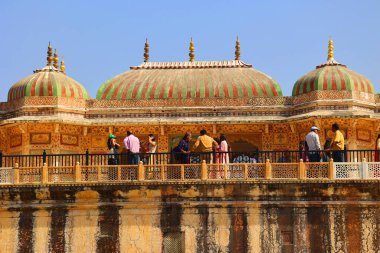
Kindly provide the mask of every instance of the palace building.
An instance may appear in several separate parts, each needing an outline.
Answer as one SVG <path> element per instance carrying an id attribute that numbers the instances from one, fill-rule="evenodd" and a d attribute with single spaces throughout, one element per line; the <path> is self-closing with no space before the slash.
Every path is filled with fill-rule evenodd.
<path id="1" fill-rule="evenodd" d="M 182 253 L 231 252 L 235 253 L 310 252 L 380 252 L 380 165 L 377 150 L 372 153 L 380 128 L 380 97 L 368 79 L 336 61 L 333 54 L 333 41 L 329 41 L 327 62 L 318 66 L 295 81 L 292 96 L 283 96 L 280 83 L 240 59 L 240 41 L 236 41 L 235 59 L 223 61 L 195 61 L 194 44 L 191 39 L 188 62 L 150 62 L 148 40 L 145 44 L 144 62 L 101 84 L 95 98 L 91 98 L 83 85 L 67 76 L 64 61 L 59 64 L 58 56 L 49 43 L 46 66 L 15 83 L 8 92 L 8 101 L 0 103 L 0 252 L 147 252 Z M 92 158 L 109 157 L 106 144 L 109 134 L 116 135 L 120 144 L 128 131 L 132 131 L 142 140 L 147 140 L 148 134 L 155 134 L 158 144 L 158 152 L 168 152 L 187 131 L 197 135 L 203 128 L 213 137 L 225 134 L 234 152 L 297 150 L 312 126 L 318 126 L 321 143 L 332 136 L 331 125 L 338 122 L 345 138 L 346 148 L 352 150 L 371 150 L 355 161 L 335 162 L 331 159 L 323 162 L 289 161 L 273 161 L 269 160 L 233 162 L 223 164 L 202 162 L 183 164 L 153 162 L 149 163 L 108 165 Z M 45 158 L 70 157 L 71 164 Z"/>
<path id="2" fill-rule="evenodd" d="M 49 154 L 83 153 L 87 150 L 91 153 L 103 153 L 107 151 L 106 143 L 108 134 L 112 133 L 117 136 L 120 143 L 125 136 L 127 130 L 131 130 L 143 141 L 150 132 L 157 136 L 159 152 L 168 152 L 188 130 L 196 136 L 203 127 L 212 137 L 223 133 L 227 136 L 233 151 L 258 150 L 296 150 L 313 124 L 321 129 L 320 136 L 322 144 L 331 135 L 331 123 L 338 122 L 345 136 L 347 149 L 373 149 L 377 136 L 380 132 L 379 96 L 375 91 L 373 85 L 368 79 L 336 61 L 333 52 L 333 41 L 329 41 L 327 61 L 295 81 L 292 96 L 283 96 L 280 83 L 240 59 L 240 43 L 237 38 L 236 44 L 235 59 L 222 61 L 196 61 L 194 54 L 194 42 L 190 42 L 189 62 L 150 62 L 148 40 L 145 45 L 144 62 L 105 82 L 99 87 L 96 98 L 91 98 L 83 85 L 66 75 L 64 60 L 59 64 L 57 51 L 53 53 L 50 43 L 48 48 L 47 65 L 15 83 L 8 92 L 8 102 L 0 102 L 0 148 L 4 154 L 40 154 L 45 150 Z"/>

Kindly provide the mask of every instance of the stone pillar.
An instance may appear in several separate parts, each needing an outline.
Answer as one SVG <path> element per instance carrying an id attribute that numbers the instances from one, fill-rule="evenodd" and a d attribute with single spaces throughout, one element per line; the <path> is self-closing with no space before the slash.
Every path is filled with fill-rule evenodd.
<path id="1" fill-rule="evenodd" d="M 261 211 L 261 252 L 282 252 L 281 237 L 281 232 L 278 225 L 278 208 L 272 207 L 264 207 Z"/>
<path id="2" fill-rule="evenodd" d="M 79 209 L 69 210 L 67 214 L 66 225 L 67 242 L 65 248 L 67 252 L 78 252 L 79 249 L 84 249 L 85 252 L 97 252 L 97 237 L 100 233 L 98 225 L 99 225 L 98 219 L 99 215 L 99 210 L 95 208 L 91 208 L 89 209 Z M 37 252 L 49 252 L 47 251 L 34 251 Z"/>
<path id="3" fill-rule="evenodd" d="M 345 209 L 343 208 L 335 206 L 327 208 L 328 222 L 327 235 L 328 233 L 326 245 L 329 245 L 328 252 L 347 252 L 347 239 L 346 230 Z"/>
<path id="4" fill-rule="evenodd" d="M 294 220 L 293 241 L 293 246 L 294 252 L 301 253 L 307 253 L 308 249 L 307 226 L 308 221 L 307 220 L 307 209 L 305 208 L 299 207 L 295 207 L 294 210 Z"/>
<path id="5" fill-rule="evenodd" d="M 33 251 L 36 252 L 49 252 L 49 228 L 51 221 L 51 219 L 50 212 L 46 210 L 41 209 L 34 212 L 34 222 L 33 227 L 34 241 L 34 246 Z"/>
<path id="6" fill-rule="evenodd" d="M 380 234 L 380 211 L 378 208 L 364 207 L 361 209 L 360 220 L 360 232 L 361 230 L 360 239 L 361 243 L 360 247 L 362 253 L 374 253 L 380 251 L 380 239 L 378 235 Z"/>
<path id="7" fill-rule="evenodd" d="M 261 247 L 261 239 L 260 241 L 261 232 L 260 234 L 261 228 L 260 209 L 257 207 L 250 207 L 248 208 L 247 209 L 247 216 L 248 236 L 248 243 L 250 250 L 251 253 L 260 253 L 262 252 Z"/>

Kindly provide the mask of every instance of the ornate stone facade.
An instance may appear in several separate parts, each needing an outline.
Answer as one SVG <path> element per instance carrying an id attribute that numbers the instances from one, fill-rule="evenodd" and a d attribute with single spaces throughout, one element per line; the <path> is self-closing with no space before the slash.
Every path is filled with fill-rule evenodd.
<path id="1" fill-rule="evenodd" d="M 345 136 L 348 149 L 373 149 L 377 137 L 380 132 L 380 100 L 369 80 L 335 61 L 333 51 L 333 43 L 330 38 L 328 49 L 328 61 L 302 77 L 295 83 L 293 96 L 282 96 L 281 87 L 275 80 L 240 60 L 240 41 L 236 41 L 235 61 L 195 61 L 193 56 L 189 62 L 149 62 L 149 46 L 147 41 L 145 46 L 144 63 L 127 71 L 104 83 L 98 90 L 97 99 L 90 99 L 82 86 L 65 75 L 64 62 L 58 70 L 58 56 L 53 57 L 51 44 L 48 48 L 47 66 L 35 72 L 32 76 L 59 76 L 63 80 L 37 78 L 36 82 L 31 82 L 28 77 L 13 85 L 9 92 L 8 102 L 0 103 L 0 149 L 6 154 L 37 154 L 45 150 L 51 154 L 83 153 L 87 150 L 92 153 L 106 153 L 106 141 L 109 133 L 115 134 L 120 144 L 129 129 L 143 141 L 147 141 L 147 135 L 151 133 L 155 135 L 158 142 L 159 152 L 168 152 L 185 132 L 191 132 L 196 136 L 201 129 L 206 129 L 211 136 L 215 137 L 224 133 L 234 151 L 257 150 L 297 150 L 300 142 L 309 131 L 310 127 L 314 125 L 321 129 L 320 136 L 322 143 L 331 136 L 330 126 L 336 122 L 340 124 Z"/>
<path id="2" fill-rule="evenodd" d="M 135 104 L 131 101 L 111 100 L 98 101 L 50 97 L 28 97 L 0 105 L 0 126 L 1 150 L 6 154 L 40 154 L 45 150 L 51 154 L 84 153 L 87 149 L 91 153 L 106 153 L 106 140 L 109 133 L 115 134 L 121 144 L 128 130 L 132 130 L 142 141 L 146 141 L 148 133 L 156 134 L 160 153 L 169 151 L 175 141 L 186 132 L 191 132 L 196 136 L 202 128 L 214 137 L 225 133 L 234 151 L 243 151 L 242 147 L 252 150 L 297 150 L 299 143 L 309 131 L 311 126 L 316 125 L 321 129 L 320 136 L 322 143 L 331 136 L 331 125 L 336 122 L 340 124 L 342 130 L 345 134 L 347 149 L 373 149 L 377 135 L 380 134 L 380 124 L 378 110 L 380 104 L 375 102 L 377 95 L 368 100 L 352 100 L 355 94 L 340 94 L 338 102 L 330 92 L 322 91 L 301 95 L 303 102 L 297 97 L 251 98 L 242 106 L 242 100 L 217 100 L 209 103 L 221 103 L 218 107 L 207 104 L 174 106 L 174 102 L 169 100 L 157 101 L 146 100 L 146 104 Z M 159 102 L 168 106 L 156 107 Z M 314 95 L 317 100 L 310 100 Z"/>

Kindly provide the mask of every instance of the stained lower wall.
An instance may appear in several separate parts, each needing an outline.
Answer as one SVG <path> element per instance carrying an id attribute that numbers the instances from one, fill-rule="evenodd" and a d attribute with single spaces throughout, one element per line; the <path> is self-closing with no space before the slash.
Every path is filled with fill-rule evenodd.
<path id="1" fill-rule="evenodd" d="M 4 187 L 0 188 L 1 207 L 0 212 L 0 252 L 195 252 L 373 252 L 380 252 L 380 186 L 376 181 L 324 182 L 255 182 L 212 184 L 131 184 L 64 186 L 32 186 Z"/>

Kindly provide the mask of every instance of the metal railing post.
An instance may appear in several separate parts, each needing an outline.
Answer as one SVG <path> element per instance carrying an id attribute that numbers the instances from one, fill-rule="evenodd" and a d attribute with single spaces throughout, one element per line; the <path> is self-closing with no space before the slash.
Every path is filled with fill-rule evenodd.
<path id="1" fill-rule="evenodd" d="M 265 168 L 265 179 L 271 179 L 272 177 L 272 169 L 271 164 L 269 159 L 266 159 Z"/>
<path id="2" fill-rule="evenodd" d="M 87 148 L 85 155 L 85 165 L 88 166 L 89 164 L 89 152 Z"/>
<path id="3" fill-rule="evenodd" d="M 42 156 L 43 154 L 43 164 L 45 164 L 47 159 L 46 158 L 46 150 L 44 150 Z"/>

